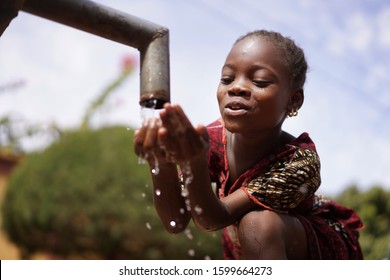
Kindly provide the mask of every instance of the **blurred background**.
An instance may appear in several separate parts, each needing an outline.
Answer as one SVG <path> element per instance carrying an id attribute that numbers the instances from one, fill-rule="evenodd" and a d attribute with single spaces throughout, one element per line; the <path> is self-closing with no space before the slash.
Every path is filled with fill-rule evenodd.
<path id="1" fill-rule="evenodd" d="M 37 257 L 54 258 L 221 258 L 218 234 L 203 234 L 194 228 L 182 235 L 180 243 L 162 230 L 156 218 L 151 201 L 150 179 L 145 166 L 139 164 L 132 150 L 132 132 L 140 125 L 138 51 L 129 47 L 25 13 L 21 11 L 0 38 L 0 121 L 1 167 L 0 196 L 4 231 L 0 237 L 0 259 Z M 322 161 L 322 185 L 318 193 L 335 198 L 358 210 L 367 226 L 362 233 L 362 244 L 367 258 L 390 258 L 390 128 L 387 122 L 390 112 L 390 3 L 385 0 L 307 1 L 270 0 L 214 1 L 147 0 L 143 1 L 97 0 L 97 2 L 167 27 L 170 31 L 171 95 L 172 102 L 181 104 L 193 123 L 207 124 L 219 117 L 215 94 L 224 60 L 233 43 L 239 36 L 256 29 L 275 30 L 294 39 L 305 51 L 310 68 L 305 89 L 305 102 L 297 117 L 286 120 L 284 129 L 297 136 L 306 130 L 315 142 Z M 177 255 L 166 252 L 177 245 Z M 96 166 L 97 159 L 107 165 Z M 106 239 L 112 240 L 112 244 L 104 246 Z M 92 170 L 101 170 L 101 178 Z M 91 107 L 94 114 L 86 116 Z M 113 153 L 102 153 L 103 148 Z M 81 236 L 75 243 L 75 236 Z"/>

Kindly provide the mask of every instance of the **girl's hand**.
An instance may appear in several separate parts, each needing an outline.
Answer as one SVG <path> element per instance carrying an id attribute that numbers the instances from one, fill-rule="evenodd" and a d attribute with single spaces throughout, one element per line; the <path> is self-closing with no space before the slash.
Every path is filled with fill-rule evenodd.
<path id="1" fill-rule="evenodd" d="M 162 125 L 158 130 L 158 140 L 163 146 L 165 150 L 168 161 L 174 161 L 179 164 L 182 163 L 187 162 L 201 155 L 203 155 L 207 152 L 209 145 L 209 139 L 207 131 L 204 126 L 199 126 L 194 128 L 180 106 L 178 105 L 165 104 L 164 109 L 160 114 Z"/>
<path id="2" fill-rule="evenodd" d="M 157 118 L 149 118 L 144 122 L 142 126 L 139 130 L 135 131 L 134 142 L 134 146 L 135 152 L 140 158 L 145 160 L 149 162 L 150 164 L 155 165 L 157 160 L 161 164 L 166 158 L 166 153 L 158 139 L 158 131 L 162 125 L 161 119 Z"/>

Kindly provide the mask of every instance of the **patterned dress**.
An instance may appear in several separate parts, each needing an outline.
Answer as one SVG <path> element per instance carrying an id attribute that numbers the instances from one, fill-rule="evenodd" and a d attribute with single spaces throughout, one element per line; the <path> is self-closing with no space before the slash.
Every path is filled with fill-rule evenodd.
<path id="1" fill-rule="evenodd" d="M 210 138 L 210 147 L 208 158 L 211 180 L 216 184 L 218 197 L 225 197 L 241 187 L 260 208 L 296 216 L 301 222 L 305 228 L 308 240 L 310 259 L 363 259 L 362 253 L 358 240 L 358 230 L 362 229 L 363 225 L 358 215 L 351 209 L 331 201 L 326 200 L 315 194 L 321 183 L 320 172 L 320 161 L 314 144 L 307 133 L 303 133 L 296 139 L 280 148 L 276 153 L 264 158 L 241 175 L 231 187 L 226 187 L 229 174 L 226 151 L 226 137 L 222 122 L 218 120 L 207 127 Z M 242 259 L 242 251 L 237 236 L 237 224 L 233 224 L 223 229 L 222 238 L 225 259 Z"/>

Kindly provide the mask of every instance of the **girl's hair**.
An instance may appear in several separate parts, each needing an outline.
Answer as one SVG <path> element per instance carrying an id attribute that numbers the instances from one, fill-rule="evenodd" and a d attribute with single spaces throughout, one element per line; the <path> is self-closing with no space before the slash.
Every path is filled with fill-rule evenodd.
<path id="1" fill-rule="evenodd" d="M 236 40 L 235 44 L 244 39 L 250 37 L 258 37 L 266 40 L 274 44 L 281 52 L 284 57 L 284 61 L 287 67 L 291 74 L 291 86 L 295 89 L 303 89 L 305 82 L 306 78 L 306 74 L 308 67 L 305 56 L 303 51 L 300 47 L 296 45 L 294 41 L 288 37 L 286 37 L 277 32 L 264 30 L 256 30 L 240 37 Z"/>

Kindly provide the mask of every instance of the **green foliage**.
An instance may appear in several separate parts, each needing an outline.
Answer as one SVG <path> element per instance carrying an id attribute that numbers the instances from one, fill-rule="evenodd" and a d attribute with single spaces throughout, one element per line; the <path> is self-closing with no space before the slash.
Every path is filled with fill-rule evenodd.
<path id="1" fill-rule="evenodd" d="M 123 127 L 108 127 L 97 130 L 82 130 L 65 133 L 60 139 L 43 151 L 30 154 L 16 170 L 11 178 L 3 205 L 3 226 L 12 241 L 22 248 L 26 257 L 35 252 L 46 252 L 67 259 L 202 259 L 208 256 L 213 259 L 222 258 L 219 234 L 202 233 L 193 226 L 187 234 L 171 235 L 162 228 L 153 207 L 151 180 L 147 165 L 140 165 L 132 147 L 133 132 Z"/>
<path id="2" fill-rule="evenodd" d="M 351 186 L 339 195 L 336 200 L 350 207 L 358 212 L 365 226 L 360 235 L 360 241 L 365 259 L 390 259 L 390 191 L 387 191 L 380 187 L 376 186 L 364 192 L 360 191 L 357 186 Z"/>

